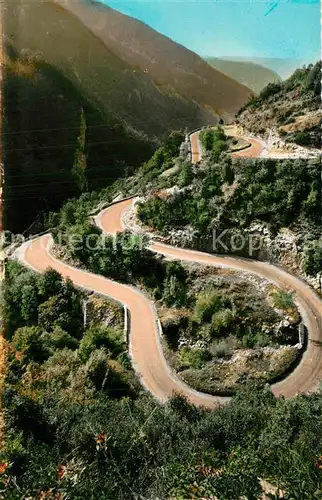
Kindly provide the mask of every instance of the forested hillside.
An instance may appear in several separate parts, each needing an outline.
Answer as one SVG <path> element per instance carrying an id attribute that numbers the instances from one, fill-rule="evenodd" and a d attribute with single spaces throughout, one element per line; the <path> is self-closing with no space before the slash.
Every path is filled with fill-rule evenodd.
<path id="1" fill-rule="evenodd" d="M 172 130 L 181 130 L 218 122 L 219 116 L 231 117 L 251 94 L 248 89 L 212 68 L 197 55 L 156 32 L 149 27 L 96 2 L 57 2 L 53 0 L 19 0 L 12 2 L 6 0 L 4 12 L 5 59 L 3 80 L 5 197 L 4 227 L 19 232 L 27 228 L 43 210 L 57 209 L 63 200 L 99 186 L 123 175 L 127 168 L 132 170 L 150 156 L 156 144 Z M 158 58 L 157 65 L 151 55 Z"/>
<path id="2" fill-rule="evenodd" d="M 321 145 L 320 109 L 321 105 L 321 61 L 296 70 L 287 80 L 268 84 L 257 97 L 251 98 L 247 104 L 240 109 L 237 121 L 248 130 L 261 135 L 265 135 L 269 129 L 275 129 L 286 142 L 293 142 L 305 146 L 313 146 L 320 149 Z"/>
<path id="3" fill-rule="evenodd" d="M 112 115 L 103 114 L 93 102 L 61 72 L 45 62 L 33 57 L 19 58 L 12 48 L 8 48 L 9 55 L 6 62 L 4 78 L 4 162 L 5 174 L 4 195 L 4 224 L 6 228 L 16 232 L 25 230 L 42 211 L 57 210 L 65 199 L 78 195 L 84 190 L 99 188 L 103 182 L 107 184 L 134 168 L 152 154 L 153 146 L 144 135 L 129 130 Z"/>

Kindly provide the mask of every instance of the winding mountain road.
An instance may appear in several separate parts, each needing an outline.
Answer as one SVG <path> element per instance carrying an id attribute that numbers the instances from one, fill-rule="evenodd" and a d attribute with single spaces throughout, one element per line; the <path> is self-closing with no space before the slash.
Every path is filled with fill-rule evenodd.
<path id="1" fill-rule="evenodd" d="M 237 139 L 244 139 L 251 143 L 251 146 L 243 150 L 231 154 L 232 157 L 241 157 L 256 158 L 260 156 L 265 147 L 265 143 L 259 139 L 249 137 L 233 136 Z M 193 164 L 197 163 L 201 160 L 202 156 L 202 150 L 199 137 L 201 129 L 190 134 L 191 154 L 191 160 Z"/>
<path id="2" fill-rule="evenodd" d="M 154 304 L 137 289 L 70 266 L 54 258 L 50 252 L 52 237 L 48 234 L 24 243 L 14 255 L 26 265 L 39 272 L 43 272 L 50 267 L 55 269 L 65 277 L 69 277 L 76 285 L 114 299 L 127 306 L 130 313 L 130 323 L 131 327 L 129 351 L 135 369 L 139 376 L 144 387 L 160 401 L 165 401 L 176 392 L 184 394 L 190 402 L 199 406 L 213 407 L 226 402 L 228 398 L 212 396 L 195 391 L 182 382 L 171 370 L 167 364 L 162 351 L 160 336 Z M 275 266 L 266 263 L 237 258 L 217 256 L 195 251 L 171 247 L 154 241 L 151 245 L 152 250 L 170 258 L 245 271 L 258 275 L 288 289 L 292 290 L 309 333 L 308 346 L 299 364 L 292 373 L 282 381 L 271 386 L 275 396 L 281 395 L 289 397 L 299 393 L 306 393 L 317 389 L 322 378 L 322 301 L 309 286 L 294 276 Z M 123 230 L 122 213 L 129 208 L 134 201 L 130 199 L 118 202 L 103 210 L 95 219 L 96 224 L 106 233 L 113 234 Z"/>

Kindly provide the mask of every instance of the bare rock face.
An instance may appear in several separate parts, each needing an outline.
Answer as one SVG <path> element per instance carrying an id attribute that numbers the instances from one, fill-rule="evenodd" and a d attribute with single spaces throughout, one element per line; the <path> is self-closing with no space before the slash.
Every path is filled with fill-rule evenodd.
<path id="1" fill-rule="evenodd" d="M 175 231 L 170 231 L 169 234 L 169 241 L 171 245 L 189 248 L 193 248 L 193 246 L 196 240 L 196 231 L 190 226 L 185 226 L 185 227 L 179 230 Z"/>

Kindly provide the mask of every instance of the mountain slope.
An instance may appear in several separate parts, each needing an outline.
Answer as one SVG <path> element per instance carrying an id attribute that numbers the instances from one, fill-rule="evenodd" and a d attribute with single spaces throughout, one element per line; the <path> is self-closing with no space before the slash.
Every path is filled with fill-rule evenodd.
<path id="1" fill-rule="evenodd" d="M 85 2 L 42 0 L 16 0 L 13 5 L 8 6 L 5 12 L 5 29 L 6 39 L 11 42 L 17 51 L 36 53 L 44 60 L 62 71 L 91 98 L 95 99 L 102 112 L 113 113 L 128 126 L 144 132 L 151 137 L 164 135 L 166 131 L 180 127 L 197 127 L 208 122 L 215 123 L 219 115 L 228 117 L 235 113 L 249 96 L 249 90 L 212 68 L 197 55 L 156 32 L 142 23 L 121 14 L 101 4 Z"/>
<path id="2" fill-rule="evenodd" d="M 3 95 L 4 107 L 3 139 L 5 176 L 4 193 L 4 223 L 6 228 L 15 231 L 21 231 L 31 224 L 41 210 L 56 210 L 66 198 L 79 195 L 83 188 L 97 189 L 123 175 L 126 171 L 128 166 L 135 167 L 152 155 L 153 147 L 142 135 L 131 133 L 112 115 L 108 116 L 103 114 L 60 71 L 42 61 L 18 58 L 12 49 L 6 47 L 11 56 L 6 58 Z M 79 177 L 74 170 L 75 158 L 80 136 L 84 143 L 83 151 L 86 157 L 83 167 L 84 183 L 79 183 Z"/>
<path id="3" fill-rule="evenodd" d="M 184 123 L 184 118 L 188 116 L 192 117 L 188 123 L 193 122 L 193 118 L 201 115 L 198 106 L 177 96 L 169 96 L 159 90 L 149 76 L 140 71 L 136 72 L 114 54 L 89 30 L 72 14 L 49 0 L 35 0 L 31 3 L 27 0 L 17 0 L 5 13 L 5 30 L 6 38 L 14 47 L 19 54 L 24 56 L 37 55 L 37 59 L 43 60 L 64 73 L 76 87 L 80 89 L 104 114 L 111 115 L 123 122 L 128 128 L 142 130 L 148 133 L 150 137 L 162 135 L 178 123 L 178 119 Z"/>
<path id="4" fill-rule="evenodd" d="M 59 4 L 52 0 L 4 0 L 4 30 L 7 59 L 4 70 L 4 101 L 5 121 L 4 125 L 5 177 L 5 226 L 19 232 L 32 222 L 42 209 L 57 209 L 63 200 L 84 190 L 97 188 L 122 175 L 128 166 L 133 168 L 151 156 L 154 145 L 172 130 L 197 127 L 218 121 L 218 113 L 229 118 L 249 96 L 249 90 L 214 70 L 196 55 L 138 22 L 101 5 L 70 1 Z M 74 163 L 83 119 L 86 130 L 82 154 L 84 168 L 75 175 Z M 23 209 L 27 202 L 29 210 Z"/>
<path id="5" fill-rule="evenodd" d="M 285 81 L 277 83 L 271 83 L 261 91 L 258 97 L 254 97 L 239 111 L 237 120 L 245 129 L 257 134 L 262 135 L 270 129 L 279 133 L 288 142 L 294 142 L 300 145 L 307 146 L 321 147 L 321 74 L 321 61 L 305 67 L 298 69 Z"/>
<path id="6" fill-rule="evenodd" d="M 55 0 L 57 4 L 67 9 L 80 19 L 110 50 L 124 61 L 149 75 L 158 87 L 170 92 L 174 91 L 190 101 L 192 100 L 203 108 L 221 115 L 227 115 L 234 114 L 249 96 L 249 89 L 210 67 L 203 59 L 196 54 L 159 33 L 140 21 L 136 20 L 98 2 L 89 0 L 82 0 L 75 2 L 71 0 Z"/>
<path id="7" fill-rule="evenodd" d="M 266 68 L 272 71 L 277 73 L 283 80 L 289 78 L 294 71 L 298 68 L 308 63 L 308 60 L 305 58 L 301 59 L 291 58 L 281 58 L 259 57 L 254 56 L 250 57 L 224 57 L 221 59 L 227 59 L 237 61 L 251 62 Z"/>
<path id="8" fill-rule="evenodd" d="M 212 57 L 210 57 L 205 60 L 211 65 L 223 73 L 251 89 L 256 93 L 259 93 L 268 83 L 281 81 L 281 79 L 276 72 L 258 64 L 247 61 L 237 61 Z"/>

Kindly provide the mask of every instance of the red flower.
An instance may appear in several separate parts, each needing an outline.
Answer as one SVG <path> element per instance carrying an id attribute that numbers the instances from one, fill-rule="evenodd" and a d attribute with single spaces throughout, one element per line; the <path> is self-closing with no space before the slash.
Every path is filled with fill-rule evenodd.
<path id="1" fill-rule="evenodd" d="M 60 480 L 64 477 L 64 476 L 66 472 L 66 466 L 65 466 L 61 464 L 58 466 L 58 470 L 57 472 L 59 481 Z"/>
<path id="2" fill-rule="evenodd" d="M 210 466 L 206 466 L 204 465 L 199 468 L 199 473 L 204 476 L 208 476 L 219 477 L 222 473 L 222 469 L 216 469 Z"/>
<path id="3" fill-rule="evenodd" d="M 8 466 L 8 463 L 7 462 L 3 462 L 1 463 L 0 464 L 0 474 L 6 473 L 5 472 Z"/>
<path id="4" fill-rule="evenodd" d="M 106 441 L 107 435 L 105 433 L 101 433 L 96 436 L 96 443 L 98 444 L 102 444 Z"/>

